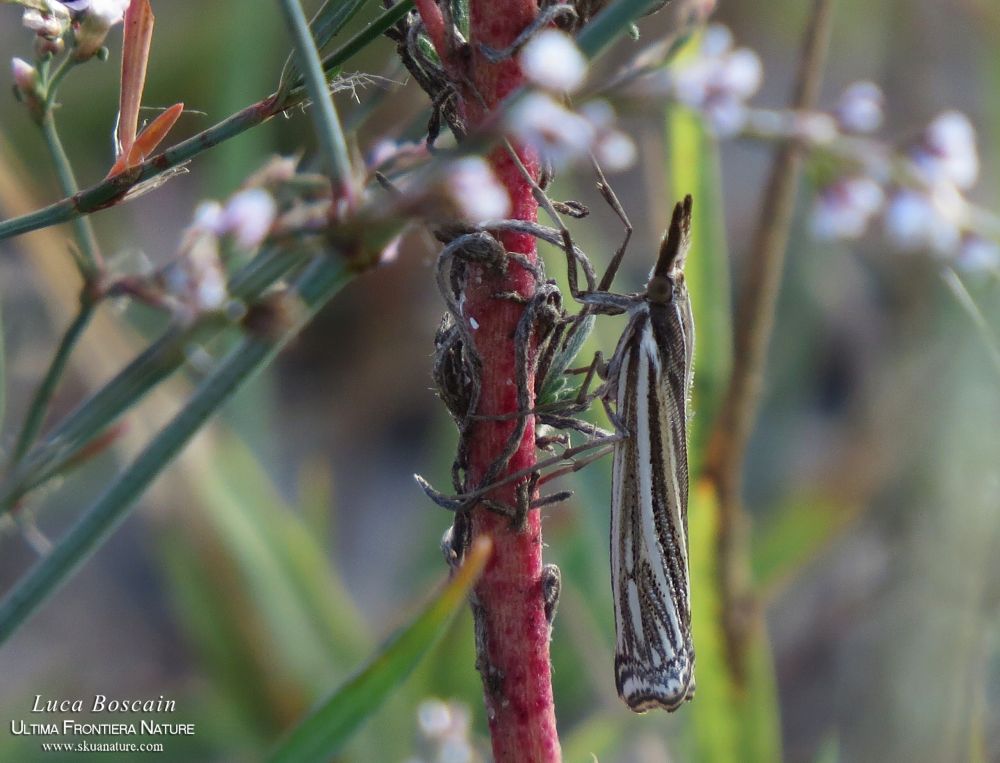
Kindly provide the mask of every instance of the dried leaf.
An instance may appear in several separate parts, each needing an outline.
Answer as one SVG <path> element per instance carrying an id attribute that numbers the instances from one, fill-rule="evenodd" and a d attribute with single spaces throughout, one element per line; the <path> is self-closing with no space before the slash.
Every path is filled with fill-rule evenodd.
<path id="1" fill-rule="evenodd" d="M 124 35 L 121 74 L 121 84 L 117 140 L 118 157 L 128 154 L 136 137 L 139 115 L 147 68 L 154 22 L 154 18 L 149 0 L 133 0 L 124 14 Z"/>

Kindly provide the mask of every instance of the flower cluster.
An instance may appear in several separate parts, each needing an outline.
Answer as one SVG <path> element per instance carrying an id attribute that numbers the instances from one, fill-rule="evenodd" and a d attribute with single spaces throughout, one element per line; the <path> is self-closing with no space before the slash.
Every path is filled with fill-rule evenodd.
<path id="1" fill-rule="evenodd" d="M 964 193 L 974 185 L 979 173 L 979 162 L 974 127 L 965 115 L 954 110 L 937 115 L 910 146 L 897 153 L 878 144 L 861 144 L 857 164 L 860 168 L 821 187 L 814 203 L 811 220 L 813 233 L 822 239 L 852 239 L 860 237 L 876 217 L 880 216 L 886 238 L 893 247 L 902 251 L 929 251 L 940 257 L 954 259 L 957 265 L 976 270 L 1000 267 L 1000 246 L 974 231 L 971 206 Z M 842 125 L 874 129 L 881 120 L 881 93 L 870 83 L 857 83 L 845 91 L 837 110 Z"/>
<path id="2" fill-rule="evenodd" d="M 975 184 L 979 171 L 975 131 L 967 116 L 952 110 L 937 116 L 911 145 L 901 152 L 869 135 L 883 124 L 884 93 L 873 81 L 858 81 L 845 88 L 830 112 L 754 109 L 748 103 L 762 83 L 762 66 L 757 54 L 747 48 L 735 47 L 729 30 L 717 24 L 706 28 L 691 53 L 684 52 L 669 66 L 646 64 L 638 68 L 628 90 L 635 95 L 668 97 L 700 114 L 709 129 L 718 137 L 746 136 L 766 140 L 796 140 L 839 168 L 820 185 L 813 205 L 810 223 L 813 234 L 821 240 L 858 239 L 879 219 L 889 242 L 898 250 L 924 250 L 955 259 L 957 264 L 976 269 L 1000 267 L 1000 247 L 993 239 L 999 238 L 1000 221 L 990 219 L 970 203 L 964 194 Z M 987 218 L 989 235 L 984 235 L 983 217 Z"/>
<path id="3" fill-rule="evenodd" d="M 59 54 L 64 50 L 66 33 L 72 29 L 73 58 L 78 61 L 84 61 L 96 55 L 103 45 L 105 39 L 112 26 L 121 23 L 131 0 L 47 0 L 38 7 L 25 8 L 23 15 L 23 25 L 36 34 L 36 52 L 40 57 L 46 54 Z"/>
<path id="4" fill-rule="evenodd" d="M 757 54 L 747 47 L 735 47 L 730 29 L 714 23 L 705 29 L 695 50 L 669 67 L 655 69 L 635 84 L 634 91 L 637 95 L 668 97 L 701 114 L 709 127 L 717 137 L 732 137 L 743 130 L 749 117 L 748 101 L 761 87 L 763 76 L 762 64 Z"/>
<path id="5" fill-rule="evenodd" d="M 592 153 L 607 171 L 620 171 L 632 166 L 636 157 L 636 150 L 631 138 L 615 127 L 616 117 L 610 104 L 602 100 L 588 101 L 575 111 L 562 103 L 562 95 L 577 91 L 586 79 L 588 63 L 571 38 L 561 31 L 548 29 L 533 37 L 519 53 L 519 62 L 527 80 L 538 88 L 519 99 L 507 113 L 504 124 L 504 131 L 518 142 L 531 148 L 557 169 L 586 158 Z"/>
<path id="6" fill-rule="evenodd" d="M 229 301 L 225 262 L 234 252 L 252 253 L 263 243 L 279 224 L 279 205 L 275 195 L 280 185 L 294 175 L 295 163 L 291 160 L 277 158 L 248 180 L 243 187 L 224 203 L 212 200 L 202 202 L 197 206 L 192 223 L 184 232 L 177 256 L 153 276 L 161 302 L 179 315 L 189 317 L 226 308 Z"/>

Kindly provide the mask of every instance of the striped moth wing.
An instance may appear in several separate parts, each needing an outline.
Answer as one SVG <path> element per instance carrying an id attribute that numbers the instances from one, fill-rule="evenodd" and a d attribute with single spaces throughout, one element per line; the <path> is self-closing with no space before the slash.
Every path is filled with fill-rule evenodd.
<path id="1" fill-rule="evenodd" d="M 690 232 L 691 196 L 675 207 L 672 222 L 646 290 L 629 310 L 629 322 L 609 367 L 609 396 L 615 400 L 617 417 L 628 435 L 616 444 L 614 455 L 611 522 L 611 567 L 617 637 L 615 667 L 617 689 L 624 702 L 636 713 L 660 707 L 672 711 L 694 696 L 694 656 L 691 627 L 687 531 L 688 476 L 686 432 L 693 354 L 693 320 L 682 271 Z"/>

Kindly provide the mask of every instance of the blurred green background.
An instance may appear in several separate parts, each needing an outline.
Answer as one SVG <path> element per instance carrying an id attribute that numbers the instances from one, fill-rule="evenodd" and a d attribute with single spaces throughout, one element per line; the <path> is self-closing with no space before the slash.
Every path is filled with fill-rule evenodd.
<path id="1" fill-rule="evenodd" d="M 1000 378 L 972 324 L 942 282 L 937 262 L 891 252 L 877 233 L 852 246 L 814 243 L 806 231 L 807 186 L 798 204 L 767 373 L 764 402 L 746 469 L 755 579 L 765 609 L 770 658 L 755 665 L 746 694 L 723 688 L 711 601 L 712 509 L 695 496 L 691 509 L 699 698 L 675 714 L 634 717 L 615 697 L 607 532 L 610 464 L 601 461 L 566 480 L 575 498 L 545 512 L 546 558 L 563 569 L 563 594 L 552 642 L 557 710 L 566 760 L 639 761 L 679 760 L 900 761 L 1000 760 L 1000 470 Z M 443 306 L 433 283 L 434 246 L 427 233 L 413 232 L 396 262 L 351 283 L 265 375 L 240 394 L 144 497 L 140 509 L 64 589 L 0 650 L 0 761 L 61 760 L 39 750 L 37 738 L 9 735 L 8 718 L 26 718 L 35 694 L 54 698 L 159 697 L 178 701 L 172 720 L 197 723 L 196 737 L 169 737 L 160 760 L 256 761 L 311 706 L 363 662 L 393 629 L 407 622 L 446 573 L 437 544 L 451 518 L 428 502 L 411 479 L 414 471 L 445 484 L 456 435 L 431 386 L 433 338 Z M 1000 12 L 992 0 L 843 2 L 839 2 L 822 104 L 829 107 L 845 84 L 867 77 L 886 89 L 887 135 L 902 143 L 941 110 L 963 109 L 977 127 L 983 169 L 973 199 L 991 209 L 1000 207 Z M 189 106 L 172 139 L 193 134 L 272 91 L 290 46 L 275 3 L 159 3 L 145 104 Z M 715 154 L 692 125 L 654 103 L 629 106 L 622 120 L 641 150 L 637 168 L 610 178 L 637 228 L 618 288 L 638 289 L 680 183 L 720 190 L 698 213 L 724 223 L 734 283 L 740 278 L 772 147 L 734 141 Z M 92 217 L 105 254 L 124 269 L 169 260 L 199 198 L 224 198 L 272 153 L 313 152 L 310 121 L 298 113 L 268 123 L 198 157 L 186 173 L 138 201 Z M 0 282 L 8 389 L 3 443 L 9 446 L 28 399 L 73 308 L 78 284 L 65 246 L 69 231 L 54 228 L 0 244 Z M 437 648 L 342 753 L 345 761 L 437 760 L 417 718 L 423 699 L 437 696 L 471 714 L 470 744 L 484 757 L 489 748 L 473 653 L 471 617 L 464 611 Z M 122 443 L 35 500 L 40 530 L 54 539 L 179 403 L 199 375 L 194 365 L 129 415 Z M 117 96 L 117 42 L 110 61 L 73 72 L 62 89 L 60 117 L 66 148 L 84 185 L 99 180 L 109 167 Z M 426 102 L 383 40 L 347 66 L 389 80 L 337 98 L 347 125 L 364 121 L 356 146 L 365 153 L 381 138 L 418 138 Z M 715 16 L 764 59 L 765 87 L 754 103 L 778 107 L 788 100 L 807 3 L 723 3 Z M 24 213 L 58 197 L 41 139 L 13 97 L 0 98 L 0 217 Z M 54 405 L 57 417 L 111 376 L 141 347 L 148 316 L 106 307 L 87 335 Z M 620 226 L 595 193 L 590 173 L 561 174 L 554 197 L 584 199 L 594 214 L 573 226 L 574 238 L 602 264 L 620 239 Z M 5 526 L 0 537 L 0 587 L 6 591 L 35 557 L 16 527 Z M 12 6 L 0 8 L 0 50 L 30 58 L 30 40 Z M 1000 329 L 1000 291 L 995 273 L 966 281 L 994 330 Z M 697 286 L 695 305 L 725 315 L 731 298 L 723 281 Z M 695 364 L 718 356 L 722 333 L 702 333 Z M 605 319 L 591 342 L 608 353 L 622 326 Z M 671 18 L 665 13 L 642 22 L 643 43 L 665 33 Z M 700 394 L 720 369 L 697 365 Z M 351 26 L 357 29 L 379 10 L 370 2 Z M 558 252 L 547 252 L 550 273 L 563 271 Z M 625 41 L 604 64 L 628 55 Z"/>

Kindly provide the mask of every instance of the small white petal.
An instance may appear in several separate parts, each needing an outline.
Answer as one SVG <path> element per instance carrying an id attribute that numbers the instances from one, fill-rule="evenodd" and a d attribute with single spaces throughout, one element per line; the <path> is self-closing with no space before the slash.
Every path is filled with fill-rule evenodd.
<path id="1" fill-rule="evenodd" d="M 987 240 L 977 235 L 968 235 L 963 238 L 957 257 L 957 264 L 964 270 L 968 272 L 981 272 L 994 271 L 1000 268 L 1000 246 L 994 241 Z"/>
<path id="2" fill-rule="evenodd" d="M 451 715 L 449 707 L 445 702 L 437 699 L 428 699 L 421 702 L 417 709 L 418 724 L 423 734 L 429 738 L 437 738 L 447 733 L 451 725 Z"/>
<path id="3" fill-rule="evenodd" d="M 446 182 L 450 196 L 459 209 L 463 218 L 472 222 L 506 217 L 510 210 L 510 198 L 505 188 L 501 185 L 487 162 L 479 157 L 464 157 L 453 162 L 449 165 Z"/>
<path id="4" fill-rule="evenodd" d="M 763 69 L 760 59 L 756 53 L 748 48 L 741 48 L 734 51 L 724 59 L 717 80 L 718 86 L 724 89 L 736 97 L 747 99 L 754 95 L 760 87 L 763 79 Z"/>
<path id="5" fill-rule="evenodd" d="M 820 240 L 856 239 L 864 233 L 872 216 L 881 207 L 884 197 L 881 187 L 870 178 L 862 177 L 843 178 L 823 189 L 814 202 L 810 223 L 813 235 Z"/>
<path id="6" fill-rule="evenodd" d="M 192 227 L 213 232 L 217 235 L 221 235 L 224 231 L 224 224 L 223 207 L 218 201 L 212 200 L 200 202 L 195 210 L 193 217 Z"/>
<path id="7" fill-rule="evenodd" d="M 706 28 L 702 38 L 699 53 L 704 56 L 709 57 L 720 57 L 726 53 L 731 49 L 733 42 L 733 37 L 731 32 L 726 26 L 719 24 L 712 24 Z"/>
<path id="8" fill-rule="evenodd" d="M 541 87 L 558 92 L 573 92 L 583 83 L 587 73 L 587 61 L 571 38 L 563 32 L 553 29 L 546 29 L 535 36 L 525 45 L 520 54 L 519 59 L 523 73 L 528 80 Z"/>
<path id="9" fill-rule="evenodd" d="M 699 60 L 678 67 L 672 74 L 673 93 L 675 98 L 682 103 L 694 108 L 700 108 L 708 98 L 710 82 L 715 72 L 716 67 L 707 61 Z"/>
<path id="10" fill-rule="evenodd" d="M 121 22 L 125 11 L 129 7 L 130 0 L 91 0 L 85 13 L 89 16 L 94 16 L 99 18 L 101 22 L 110 26 Z"/>
<path id="11" fill-rule="evenodd" d="M 587 155 L 591 149 L 597 136 L 597 132 L 589 120 L 555 102 L 551 97 L 538 93 L 529 93 L 518 101 L 507 115 L 507 129 L 515 138 L 536 150 L 559 168 Z"/>
<path id="12" fill-rule="evenodd" d="M 727 138 L 737 135 L 745 126 L 747 118 L 747 108 L 741 100 L 730 97 L 719 97 L 708 100 L 703 109 L 704 115 L 713 133 L 720 138 Z"/>
<path id="13" fill-rule="evenodd" d="M 955 218 L 950 216 L 955 213 L 944 204 L 952 204 L 909 189 L 903 189 L 896 192 L 890 200 L 884 216 L 886 235 L 894 245 L 903 250 L 915 250 L 927 247 L 939 254 L 948 255 L 954 252 L 960 240 L 960 230 Z"/>
<path id="14" fill-rule="evenodd" d="M 228 233 L 232 234 L 237 245 L 245 249 L 252 249 L 258 246 L 268 234 L 277 214 L 277 206 L 271 194 L 260 188 L 251 188 L 237 193 L 228 201 L 223 212 L 222 227 Z"/>
<path id="15" fill-rule="evenodd" d="M 940 164 L 940 168 L 944 175 L 962 190 L 972 186 L 978 177 L 979 167 L 975 130 L 967 116 L 956 110 L 943 113 L 934 119 L 926 130 L 924 139 L 927 147 Z"/>
<path id="16" fill-rule="evenodd" d="M 594 148 L 597 159 L 604 169 L 610 172 L 622 171 L 631 167 L 635 162 L 637 155 L 637 150 L 635 144 L 629 136 L 618 130 L 611 130 L 599 138 Z"/>
<path id="17" fill-rule="evenodd" d="M 875 83 L 868 81 L 859 81 L 851 84 L 844 90 L 839 99 L 835 112 L 841 127 L 848 132 L 865 133 L 874 131 L 882 124 L 884 96 L 881 90 Z"/>
<path id="18" fill-rule="evenodd" d="M 848 178 L 844 183 L 846 192 L 852 205 L 866 215 L 872 215 L 880 210 L 884 202 L 885 197 L 881 186 L 874 179 L 864 176 Z"/>
<path id="19" fill-rule="evenodd" d="M 610 129 L 615 123 L 616 115 L 613 107 L 607 100 L 601 99 L 597 99 L 584 103 L 578 110 L 580 115 L 586 119 L 598 130 Z"/>

